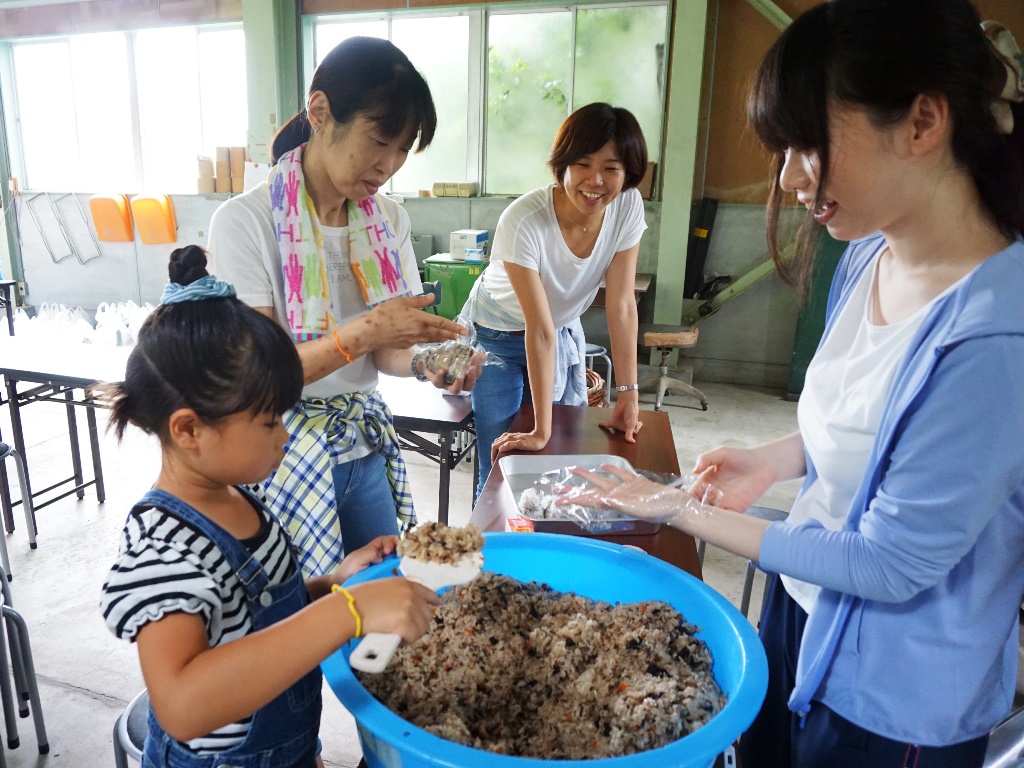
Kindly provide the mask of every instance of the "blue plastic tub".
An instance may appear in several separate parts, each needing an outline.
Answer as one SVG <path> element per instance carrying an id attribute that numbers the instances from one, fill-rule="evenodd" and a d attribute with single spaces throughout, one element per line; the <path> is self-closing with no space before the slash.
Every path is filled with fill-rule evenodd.
<path id="1" fill-rule="evenodd" d="M 707 768 L 751 724 L 763 700 L 768 680 L 765 653 L 751 625 L 737 609 L 704 583 L 681 570 L 636 549 L 581 537 L 536 533 L 495 533 L 486 535 L 484 569 L 528 581 L 542 581 L 559 591 L 567 591 L 614 603 L 659 599 L 672 605 L 699 628 L 698 636 L 708 644 L 714 659 L 714 675 L 729 701 L 721 712 L 698 731 L 664 747 L 633 755 L 599 760 L 557 761 L 505 756 L 479 750 L 436 737 L 398 717 L 376 699 L 357 680 L 346 660 L 355 644 L 349 643 L 323 662 L 322 667 L 331 688 L 355 719 L 368 768 L 527 768 L 553 764 L 563 768 L 599 765 L 603 768 Z M 388 576 L 397 565 L 397 558 L 391 558 L 355 576 L 350 583 Z"/>

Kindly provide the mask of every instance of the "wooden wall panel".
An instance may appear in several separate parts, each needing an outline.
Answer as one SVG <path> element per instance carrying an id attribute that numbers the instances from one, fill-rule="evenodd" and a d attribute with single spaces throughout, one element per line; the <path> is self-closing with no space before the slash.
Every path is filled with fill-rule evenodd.
<path id="1" fill-rule="evenodd" d="M 779 30 L 766 20 L 745 0 L 719 0 L 717 38 L 711 84 L 712 90 L 710 112 L 707 116 L 708 128 L 704 195 L 717 198 L 723 203 L 764 203 L 767 198 L 770 158 L 747 126 L 745 108 L 750 79 L 763 56 L 779 34 Z M 1024 3 L 1019 0 L 974 0 L 983 18 L 997 19 L 1013 32 L 1019 43 L 1024 45 Z M 792 18 L 817 4 L 822 0 L 776 0 L 776 4 Z"/>
<path id="2" fill-rule="evenodd" d="M 69 34 L 72 30 L 71 21 L 68 4 L 60 4 L 12 9 L 0 10 L 0 36 L 7 37 L 25 37 L 52 34 Z"/>

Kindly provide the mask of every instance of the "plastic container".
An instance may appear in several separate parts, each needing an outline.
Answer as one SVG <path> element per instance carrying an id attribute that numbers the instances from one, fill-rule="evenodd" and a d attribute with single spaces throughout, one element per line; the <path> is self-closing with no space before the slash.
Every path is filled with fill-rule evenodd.
<path id="1" fill-rule="evenodd" d="M 547 534 L 488 533 L 484 549 L 484 569 L 526 580 L 544 581 L 553 588 L 611 602 L 630 602 L 653 599 L 667 601 L 699 628 L 698 637 L 708 644 L 714 659 L 713 673 L 729 701 L 720 713 L 699 730 L 664 747 L 633 755 L 598 760 L 556 761 L 505 756 L 479 750 L 436 737 L 400 718 L 376 699 L 357 680 L 346 660 L 355 643 L 348 643 L 322 663 L 322 669 L 332 690 L 354 717 L 368 768 L 540 768 L 546 766 L 557 768 L 707 768 L 750 725 L 759 709 L 767 687 L 767 666 L 764 651 L 751 625 L 739 611 L 703 582 L 661 560 L 636 549 L 585 538 Z M 392 575 L 399 559 L 392 557 L 350 579 L 349 584 Z"/>
<path id="2" fill-rule="evenodd" d="M 633 468 L 629 461 L 619 456 L 608 454 L 583 454 L 567 455 L 545 454 L 521 454 L 504 456 L 497 460 L 505 481 L 503 485 L 513 504 L 518 507 L 523 491 L 532 486 L 541 475 L 550 471 L 574 466 L 597 472 L 602 465 L 608 464 L 632 472 Z M 535 516 L 522 512 L 523 516 L 533 520 L 534 531 L 585 536 L 620 535 L 650 535 L 656 533 L 661 527 L 659 523 L 613 514 L 601 526 L 585 527 L 573 519 L 549 519 Z"/>

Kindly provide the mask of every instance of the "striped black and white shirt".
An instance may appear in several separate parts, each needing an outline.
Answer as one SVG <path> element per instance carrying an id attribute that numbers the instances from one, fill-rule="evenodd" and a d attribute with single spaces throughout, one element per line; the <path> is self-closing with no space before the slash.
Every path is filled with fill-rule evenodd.
<path id="1" fill-rule="evenodd" d="M 107 626 L 117 637 L 134 642 L 141 628 L 170 614 L 182 612 L 200 616 L 205 624 L 210 647 L 220 646 L 253 632 L 252 617 L 246 603 L 243 587 L 221 552 L 206 536 L 174 515 L 161 509 L 150 508 L 131 513 L 122 532 L 117 560 L 110 570 L 102 589 L 101 608 Z M 293 563 L 287 538 L 281 526 L 263 509 L 257 509 L 262 521 L 257 536 L 240 541 L 263 565 L 271 585 L 279 584 L 293 574 Z M 189 742 L 185 745 L 195 752 L 219 752 L 241 743 L 247 735 L 252 716 Z"/>

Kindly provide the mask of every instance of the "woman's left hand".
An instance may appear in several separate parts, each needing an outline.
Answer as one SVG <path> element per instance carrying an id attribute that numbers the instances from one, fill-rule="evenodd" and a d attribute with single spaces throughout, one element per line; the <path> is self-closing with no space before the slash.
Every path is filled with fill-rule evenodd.
<path id="1" fill-rule="evenodd" d="M 399 537 L 391 535 L 377 537 L 367 544 L 346 556 L 334 572 L 331 582 L 340 585 L 353 575 L 374 564 L 380 563 L 386 557 L 395 552 L 399 542 Z"/>
<path id="2" fill-rule="evenodd" d="M 465 375 L 457 378 L 451 378 L 447 371 L 443 370 L 435 372 L 428 370 L 424 373 L 435 387 L 445 390 L 451 394 L 457 395 L 463 391 L 471 391 L 482 370 L 483 365 L 486 359 L 486 352 L 476 352 L 470 360 L 469 367 Z"/>
<path id="3" fill-rule="evenodd" d="M 644 424 L 639 419 L 639 399 L 635 391 L 621 394 L 616 400 L 614 409 L 611 418 L 605 421 L 599 422 L 599 426 L 624 432 L 626 441 L 633 443 L 637 442 L 634 436 L 638 435 Z"/>
<path id="4" fill-rule="evenodd" d="M 545 447 L 549 439 L 534 432 L 523 433 L 519 432 L 506 432 L 497 438 L 493 443 L 491 449 L 491 459 L 493 464 L 501 454 L 511 451 L 538 451 Z"/>

